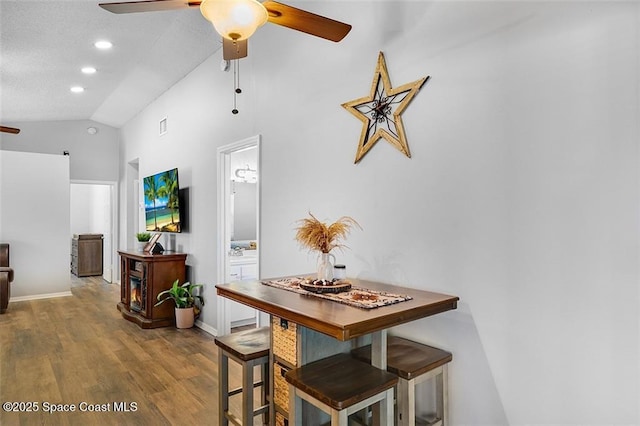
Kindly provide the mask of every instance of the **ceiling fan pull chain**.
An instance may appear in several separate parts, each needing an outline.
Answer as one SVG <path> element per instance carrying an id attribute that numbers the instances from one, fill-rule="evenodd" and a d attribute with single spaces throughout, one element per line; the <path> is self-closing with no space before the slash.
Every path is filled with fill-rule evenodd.
<path id="1" fill-rule="evenodd" d="M 234 95 L 233 94 L 234 98 L 233 104 L 234 102 L 234 107 L 232 110 L 232 114 L 238 114 L 237 103 L 237 94 L 242 92 L 241 91 L 238 86 L 239 84 L 239 76 L 238 78 L 239 70 L 239 66 L 237 58 L 236 60 L 233 60 L 234 82 L 234 88 L 235 86 Z"/>
<path id="2" fill-rule="evenodd" d="M 240 76 L 240 66 L 239 59 L 236 59 L 237 69 L 237 78 L 235 84 L 235 92 L 238 94 L 242 93 L 242 91 L 239 87 L 240 83 L 239 84 Z"/>

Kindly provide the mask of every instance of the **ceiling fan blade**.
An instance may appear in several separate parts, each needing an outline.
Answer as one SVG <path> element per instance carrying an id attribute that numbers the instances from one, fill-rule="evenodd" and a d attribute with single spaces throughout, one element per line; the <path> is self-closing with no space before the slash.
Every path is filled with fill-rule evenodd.
<path id="1" fill-rule="evenodd" d="M 351 30 L 352 26 L 338 21 L 280 3 L 271 0 L 267 0 L 261 4 L 267 9 L 269 15 L 268 20 L 269 22 L 322 38 L 337 42 L 343 39 Z"/>
<path id="2" fill-rule="evenodd" d="M 223 37 L 223 60 L 232 60 L 247 57 L 247 50 L 248 40 L 233 41 Z"/>
<path id="3" fill-rule="evenodd" d="M 20 133 L 20 129 L 16 128 L 8 127 L 4 126 L 0 126 L 0 132 L 10 133 L 12 134 L 16 134 Z"/>
<path id="4" fill-rule="evenodd" d="M 200 6 L 201 1 L 177 0 L 144 0 L 142 1 L 106 3 L 100 3 L 99 6 L 107 11 L 118 14 L 144 12 L 174 10 Z"/>

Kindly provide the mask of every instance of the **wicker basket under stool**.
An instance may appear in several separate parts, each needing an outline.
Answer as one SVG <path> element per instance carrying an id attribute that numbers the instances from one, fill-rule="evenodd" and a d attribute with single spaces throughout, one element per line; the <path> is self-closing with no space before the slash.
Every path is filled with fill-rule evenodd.
<path id="1" fill-rule="evenodd" d="M 227 426 L 230 420 L 233 424 L 252 425 L 254 416 L 263 414 L 263 424 L 268 424 L 269 405 L 267 400 L 269 387 L 268 383 L 269 373 L 270 333 L 269 327 L 261 327 L 216 338 L 215 342 L 219 349 L 219 425 Z M 233 359 L 242 366 L 242 387 L 229 391 L 229 359 Z M 240 418 L 229 411 L 229 397 L 242 392 L 242 413 Z M 261 386 L 261 407 L 254 409 L 253 394 L 253 388 Z M 260 382 L 254 382 L 254 366 L 261 366 L 261 378 Z"/>

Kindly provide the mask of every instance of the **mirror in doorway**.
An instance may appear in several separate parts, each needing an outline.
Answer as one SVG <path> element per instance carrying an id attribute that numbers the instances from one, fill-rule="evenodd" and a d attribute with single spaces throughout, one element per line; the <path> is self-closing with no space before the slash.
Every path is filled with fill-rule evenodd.
<path id="1" fill-rule="evenodd" d="M 231 241 L 256 240 L 257 205 L 256 198 L 257 185 L 256 183 L 232 181 L 232 205 L 231 203 L 233 224 L 231 234 Z"/>
<path id="2" fill-rule="evenodd" d="M 248 149 L 234 152 L 230 154 L 231 206 L 230 204 L 231 221 L 231 245 L 249 249 L 248 245 L 257 240 L 257 212 L 258 208 L 257 201 L 257 148 L 253 147 Z"/>

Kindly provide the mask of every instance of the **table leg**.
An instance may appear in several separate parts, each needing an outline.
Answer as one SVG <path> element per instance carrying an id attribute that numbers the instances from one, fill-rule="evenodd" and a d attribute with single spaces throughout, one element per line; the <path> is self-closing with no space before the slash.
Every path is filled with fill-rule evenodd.
<path id="1" fill-rule="evenodd" d="M 387 365 L 387 330 L 383 330 L 372 333 L 371 357 L 373 366 L 386 371 Z M 373 425 L 376 426 L 389 423 L 386 421 L 390 417 L 389 414 L 393 415 L 387 411 L 389 411 L 389 406 L 393 407 L 393 404 L 383 403 L 377 403 L 373 408 L 372 415 L 373 413 Z"/>
<path id="2" fill-rule="evenodd" d="M 218 376 L 219 385 L 218 389 L 219 405 L 219 426 L 228 426 L 228 420 L 225 413 L 229 410 L 229 385 L 228 376 L 229 362 L 227 357 L 223 355 L 222 349 L 218 347 L 219 378 Z"/>
<path id="3" fill-rule="evenodd" d="M 372 333 L 372 365 L 376 367 L 381 369 L 386 370 L 387 366 L 387 330 L 382 330 Z"/>

